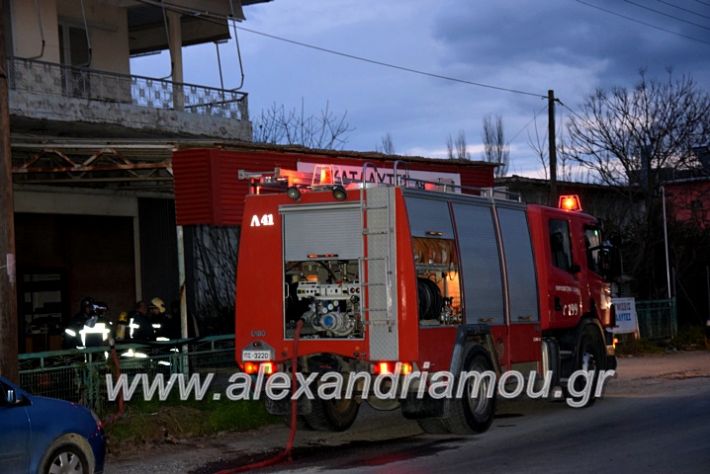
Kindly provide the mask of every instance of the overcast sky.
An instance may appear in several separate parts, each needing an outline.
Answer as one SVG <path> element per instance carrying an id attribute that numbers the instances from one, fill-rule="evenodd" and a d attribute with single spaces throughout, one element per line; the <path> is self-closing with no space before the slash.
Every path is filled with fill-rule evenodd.
<path id="1" fill-rule="evenodd" d="M 710 0 L 583 0 L 613 13 L 608 13 L 573 0 L 276 0 L 269 3 L 244 8 L 247 19 L 241 26 L 282 37 L 388 63 L 466 80 L 545 95 L 549 88 L 572 109 L 578 109 L 585 97 L 597 87 L 632 86 L 643 67 L 649 76 L 662 77 L 670 66 L 676 75 L 689 74 L 703 87 L 710 85 Z M 239 36 L 246 78 L 243 89 L 248 92 L 251 117 L 273 103 L 300 108 L 303 101 L 307 113 L 318 113 L 328 102 L 335 113 L 347 113 L 352 130 L 345 148 L 360 151 L 376 149 L 385 133 L 390 133 L 397 153 L 443 158 L 448 135 L 464 129 L 473 159 L 481 159 L 481 133 L 483 117 L 489 114 L 502 116 L 507 140 L 511 140 L 510 174 L 543 176 L 528 142 L 528 133 L 534 133 L 533 113 L 538 112 L 537 126 L 542 134 L 547 127 L 545 102 L 542 98 L 499 91 L 417 75 L 320 52 L 240 30 Z M 219 86 L 219 77 L 214 44 L 184 48 L 186 82 Z M 234 41 L 220 45 L 226 89 L 236 87 L 240 81 Z M 163 76 L 170 72 L 166 55 L 134 59 L 132 65 L 135 73 Z M 567 111 L 558 107 L 558 121 L 563 122 Z"/>

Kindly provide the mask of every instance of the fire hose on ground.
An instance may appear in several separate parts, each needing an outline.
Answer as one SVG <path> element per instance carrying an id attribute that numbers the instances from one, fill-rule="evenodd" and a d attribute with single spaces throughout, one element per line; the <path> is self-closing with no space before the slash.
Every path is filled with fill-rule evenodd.
<path id="1" fill-rule="evenodd" d="M 277 464 L 285 460 L 291 461 L 291 454 L 293 449 L 297 427 L 298 407 L 296 398 L 292 397 L 290 401 L 290 417 L 289 424 L 290 428 L 289 435 L 285 448 L 281 452 L 270 458 L 260 461 L 237 467 L 221 470 L 214 474 L 233 474 L 263 468 Z M 298 347 L 303 321 L 298 321 L 295 331 L 293 342 L 293 349 L 291 357 L 291 382 L 293 388 L 296 384 L 296 380 L 298 352 Z"/>

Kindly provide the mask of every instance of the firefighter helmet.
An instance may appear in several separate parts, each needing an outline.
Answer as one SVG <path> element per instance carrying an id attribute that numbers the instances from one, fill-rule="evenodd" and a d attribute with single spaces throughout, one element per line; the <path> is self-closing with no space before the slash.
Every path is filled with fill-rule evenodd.
<path id="1" fill-rule="evenodd" d="M 166 313 L 166 307 L 164 302 L 161 298 L 157 297 L 154 297 L 150 302 L 150 307 L 153 308 L 157 309 L 160 314 L 162 314 Z"/>

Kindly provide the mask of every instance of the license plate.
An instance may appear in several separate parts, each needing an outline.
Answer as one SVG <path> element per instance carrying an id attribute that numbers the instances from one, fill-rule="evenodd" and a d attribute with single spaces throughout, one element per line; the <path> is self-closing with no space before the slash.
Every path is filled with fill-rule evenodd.
<path id="1" fill-rule="evenodd" d="M 271 359 L 271 351 L 267 350 L 244 350 L 242 353 L 242 359 L 245 361 L 267 361 Z"/>

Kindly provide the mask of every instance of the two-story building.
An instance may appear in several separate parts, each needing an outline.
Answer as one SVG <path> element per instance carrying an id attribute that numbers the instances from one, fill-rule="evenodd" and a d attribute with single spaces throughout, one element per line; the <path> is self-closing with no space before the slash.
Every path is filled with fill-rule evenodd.
<path id="1" fill-rule="evenodd" d="M 15 198 L 16 245 L 21 352 L 60 348 L 62 328 L 84 295 L 106 302 L 114 315 L 133 306 L 136 300 L 160 296 L 169 304 L 178 298 L 177 246 L 171 164 L 172 154 L 185 140 L 206 143 L 229 140 L 251 141 L 251 129 L 246 92 L 184 83 L 182 47 L 227 40 L 234 31 L 228 19 L 244 20 L 244 7 L 269 0 L 2 0 L 9 89 Z M 132 74 L 131 57 L 168 50 L 170 54 L 170 75 L 161 79 Z"/>

